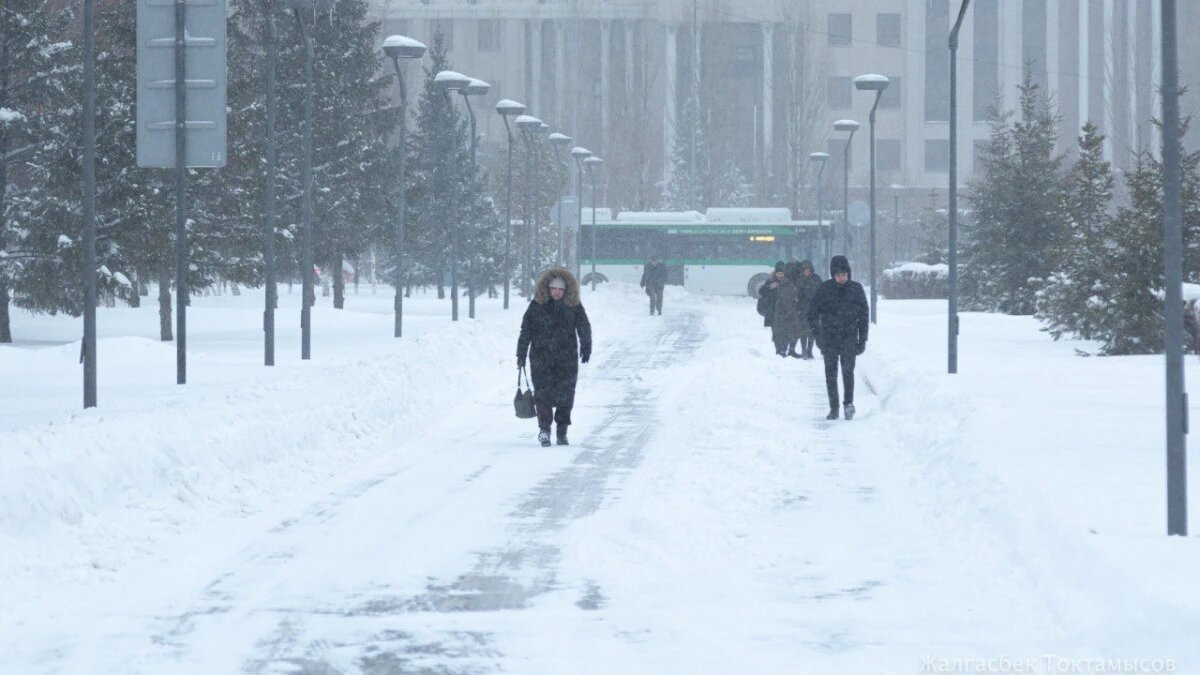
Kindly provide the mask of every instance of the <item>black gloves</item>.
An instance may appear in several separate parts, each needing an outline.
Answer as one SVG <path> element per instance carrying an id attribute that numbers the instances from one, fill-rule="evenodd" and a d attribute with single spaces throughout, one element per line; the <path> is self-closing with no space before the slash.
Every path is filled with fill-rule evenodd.
<path id="1" fill-rule="evenodd" d="M 866 348 L 866 339 L 862 339 L 857 342 L 856 349 L 856 355 L 860 355 L 864 353 Z"/>
<path id="2" fill-rule="evenodd" d="M 587 364 L 590 358 L 590 352 L 586 352 L 581 354 L 581 362 Z"/>
<path id="3" fill-rule="evenodd" d="M 525 366 L 525 358 L 522 356 L 518 356 L 517 360 L 519 369 L 520 368 L 524 368 Z"/>

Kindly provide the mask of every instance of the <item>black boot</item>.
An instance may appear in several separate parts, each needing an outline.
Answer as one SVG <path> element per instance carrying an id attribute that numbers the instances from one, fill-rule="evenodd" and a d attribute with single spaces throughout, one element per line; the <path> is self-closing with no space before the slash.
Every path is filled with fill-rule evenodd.
<path id="1" fill-rule="evenodd" d="M 827 420 L 837 420 L 839 416 L 839 412 L 836 406 L 831 408 L 829 412 L 826 417 Z"/>
<path id="2" fill-rule="evenodd" d="M 551 445 L 550 440 L 550 431 L 547 429 L 541 429 L 538 435 L 538 439 L 542 447 L 548 447 Z"/>
<path id="3" fill-rule="evenodd" d="M 557 445 L 564 446 L 569 445 L 567 434 L 567 429 L 566 425 L 559 425 L 557 428 L 557 437 L 556 439 Z"/>

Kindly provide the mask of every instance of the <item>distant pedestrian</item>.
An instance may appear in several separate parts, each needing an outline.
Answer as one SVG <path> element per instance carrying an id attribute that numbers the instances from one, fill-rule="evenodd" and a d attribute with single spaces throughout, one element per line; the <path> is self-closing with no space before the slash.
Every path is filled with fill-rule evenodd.
<path id="1" fill-rule="evenodd" d="M 660 256 L 656 255 L 645 266 L 640 283 L 649 297 L 650 315 L 657 314 L 661 316 L 662 312 L 663 297 L 666 280 L 666 267 Z"/>
<path id="2" fill-rule="evenodd" d="M 797 304 L 797 290 L 793 280 L 797 275 L 798 265 L 793 261 L 786 265 L 780 278 L 774 282 L 774 308 L 772 314 L 772 337 L 778 356 L 800 358 L 794 349 L 799 339 L 802 319 Z"/>
<path id="3" fill-rule="evenodd" d="M 839 417 L 837 376 L 840 361 L 844 388 L 843 402 L 845 419 L 850 420 L 854 415 L 854 370 L 856 357 L 865 351 L 869 326 L 867 301 L 862 285 L 851 280 L 848 260 L 839 254 L 831 259 L 830 268 L 831 278 L 820 285 L 807 311 L 807 319 L 815 334 L 816 343 L 823 355 L 830 411 L 826 419 L 833 420 Z"/>
<path id="4" fill-rule="evenodd" d="M 534 297 L 523 316 L 517 348 L 518 367 L 524 367 L 528 353 L 539 429 L 539 441 L 542 446 L 550 446 L 550 430 L 552 421 L 557 424 L 557 445 L 568 445 L 567 428 L 570 424 L 579 364 L 589 362 L 592 346 L 590 323 L 580 299 L 579 283 L 566 268 L 555 267 L 546 271 L 538 281 Z"/>
<path id="5" fill-rule="evenodd" d="M 763 327 L 771 327 L 774 309 L 775 291 L 784 274 L 785 264 L 780 260 L 775 265 L 773 270 L 759 289 L 759 298 L 757 304 L 758 313 L 763 317 Z"/>
<path id="6" fill-rule="evenodd" d="M 795 281 L 798 294 L 797 302 L 802 322 L 800 339 L 801 345 L 801 358 L 813 360 L 814 335 L 811 324 L 807 320 L 808 309 L 822 281 L 820 277 L 815 273 L 813 263 L 807 259 L 799 264 L 799 275 Z"/>

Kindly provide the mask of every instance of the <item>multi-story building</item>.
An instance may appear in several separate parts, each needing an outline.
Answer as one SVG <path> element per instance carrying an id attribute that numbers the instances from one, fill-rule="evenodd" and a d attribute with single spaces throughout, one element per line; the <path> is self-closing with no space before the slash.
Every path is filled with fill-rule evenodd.
<path id="1" fill-rule="evenodd" d="M 429 40 L 438 28 L 448 37 L 454 68 L 494 84 L 490 104 L 499 98 L 521 99 L 539 117 L 615 162 L 613 181 L 658 183 L 663 179 L 677 132 L 678 114 L 688 95 L 698 90 L 712 152 L 733 157 L 764 194 L 786 195 L 809 152 L 823 149 L 833 155 L 828 174 L 839 174 L 844 137 L 831 129 L 833 120 L 850 117 L 864 124 L 851 151 L 851 185 L 865 185 L 868 171 L 867 116 L 874 94 L 854 90 L 853 76 L 872 72 L 890 77 L 877 114 L 877 165 L 879 185 L 900 185 L 920 195 L 948 184 L 949 60 L 947 39 L 961 0 L 377 0 L 384 31 Z M 1157 146 L 1158 83 L 1160 79 L 1159 3 L 1146 0 L 972 0 L 961 29 L 958 67 L 959 177 L 965 185 L 989 131 L 988 116 L 997 102 L 1012 111 L 1025 70 L 1051 98 L 1061 117 L 1061 149 L 1069 152 L 1082 121 L 1092 119 L 1108 137 L 1106 150 L 1118 168 L 1128 168 L 1137 149 Z M 1180 3 L 1182 79 L 1185 85 L 1200 77 L 1200 27 L 1198 3 Z M 500 118 L 486 114 L 481 129 L 491 143 L 503 142 Z M 1197 109 L 1195 93 L 1184 100 L 1184 113 Z"/>

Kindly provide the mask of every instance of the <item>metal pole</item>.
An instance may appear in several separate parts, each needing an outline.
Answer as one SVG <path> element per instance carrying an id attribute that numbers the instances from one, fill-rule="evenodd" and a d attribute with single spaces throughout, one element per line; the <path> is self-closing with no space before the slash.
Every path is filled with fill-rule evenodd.
<path id="1" fill-rule="evenodd" d="M 877 90 L 874 104 L 870 112 L 870 215 L 869 248 L 870 300 L 870 319 L 872 324 L 877 323 L 877 294 L 876 271 L 876 185 L 875 130 L 876 110 L 883 90 Z"/>
<path id="2" fill-rule="evenodd" d="M 530 228 L 533 196 L 533 164 L 531 135 L 527 132 L 523 132 L 525 144 L 525 162 L 526 192 L 523 219 L 523 228 Z M 526 249 L 522 267 L 522 281 L 521 286 L 528 300 L 532 300 L 531 283 L 531 276 L 532 272 L 531 265 L 532 254 L 528 251 L 531 237 L 524 236 L 524 245 Z"/>
<path id="3" fill-rule="evenodd" d="M 822 212 L 821 180 L 825 164 L 822 160 L 818 172 L 816 184 L 816 198 L 818 222 L 818 233 L 823 225 Z"/>
<path id="4" fill-rule="evenodd" d="M 302 339 L 302 360 L 308 360 L 311 356 L 311 313 L 310 298 L 315 299 L 314 294 L 312 233 L 313 221 L 312 187 L 313 181 L 314 107 L 314 49 L 311 36 L 301 17 L 299 10 L 295 10 L 295 15 L 298 22 L 305 48 L 305 78 L 306 88 L 305 111 L 305 130 L 302 165 L 302 299 L 301 319 Z"/>
<path id="5" fill-rule="evenodd" d="M 468 299 L 468 318 L 475 319 L 475 283 L 473 263 L 475 255 L 473 231 L 468 231 L 466 245 L 467 251 L 467 277 Z M 476 119 L 466 89 L 459 90 L 468 111 L 470 124 L 471 138 L 470 147 L 471 151 L 472 173 L 477 169 L 477 142 Z"/>
<path id="6" fill-rule="evenodd" d="M 843 185 L 843 211 L 842 215 L 843 227 L 843 241 L 844 249 L 849 255 L 850 243 L 850 234 L 848 216 L 848 184 L 850 153 L 850 149 L 852 140 L 855 130 L 851 130 L 844 147 L 844 153 L 843 166 L 844 170 Z M 831 237 L 830 255 L 832 256 L 832 246 L 833 242 Z"/>
<path id="7" fill-rule="evenodd" d="M 559 194 L 557 209 L 557 246 L 556 263 L 560 266 L 565 265 L 563 245 L 564 247 L 563 224 L 562 209 L 563 195 Z M 563 158 L 563 153 L 561 149 L 556 148 L 556 158 L 566 164 L 566 162 Z M 567 188 L 569 191 L 569 184 Z"/>
<path id="8" fill-rule="evenodd" d="M 513 135 L 509 124 L 507 115 L 503 116 L 506 129 L 508 143 L 507 152 L 505 227 L 504 281 L 503 300 L 503 309 L 509 309 L 509 302 L 511 271 L 511 254 L 512 204 L 512 179 Z"/>
<path id="9" fill-rule="evenodd" d="M 83 381 L 84 408 L 97 407 L 97 353 L 96 312 L 97 296 L 95 275 L 97 265 L 96 252 L 95 205 L 95 111 L 94 0 L 84 0 L 83 70 L 84 82 L 83 125 L 83 184 L 82 207 L 84 246 L 84 256 L 82 273 L 84 290 Z"/>
<path id="10" fill-rule="evenodd" d="M 541 215 L 539 204 L 534 203 L 532 207 L 532 218 L 528 229 L 529 243 L 528 249 L 531 272 L 536 275 L 535 267 L 538 266 L 537 245 L 539 237 L 539 228 Z M 536 182 L 536 190 L 534 194 L 534 199 L 540 201 L 540 189 L 541 149 L 538 145 L 533 148 L 533 178 Z M 537 137 L 531 134 L 531 140 L 537 140 Z M 531 285 L 533 277 L 531 274 Z"/>
<path id="11" fill-rule="evenodd" d="M 400 154 L 399 167 L 401 187 L 398 200 L 397 251 L 395 297 L 395 337 L 402 337 L 402 325 L 406 254 L 405 238 L 406 232 L 406 208 L 407 180 L 406 175 L 407 153 L 407 100 L 406 83 L 397 58 L 394 61 L 400 94 Z"/>
<path id="12" fill-rule="evenodd" d="M 459 250 L 458 204 L 453 204 L 450 210 L 455 212 L 450 214 L 451 220 L 451 246 L 449 266 L 450 270 L 450 284 L 452 321 L 458 321 L 458 287 L 457 266 Z M 449 89 L 444 89 L 443 93 L 447 107 L 447 115 L 449 118 L 453 103 Z M 452 133 L 448 141 L 449 145 L 447 155 L 452 158 L 455 147 L 455 140 Z"/>
<path id="13" fill-rule="evenodd" d="M 175 196 L 176 319 L 177 384 L 186 384 L 186 311 L 189 296 L 187 278 L 187 253 L 188 245 L 186 227 L 186 175 L 185 163 L 186 141 L 186 56 L 185 27 L 186 7 L 185 0 L 175 0 L 174 90 L 175 96 L 175 171 L 176 175 Z"/>
<path id="14" fill-rule="evenodd" d="M 574 164 L 576 169 L 577 189 L 577 232 L 581 231 L 582 222 L 583 186 L 583 167 L 579 159 L 575 158 Z M 582 246 L 577 235 L 575 239 L 576 261 L 576 273 L 577 277 L 581 277 L 582 262 L 581 259 Z"/>
<path id="15" fill-rule="evenodd" d="M 596 242 L 596 177 L 594 168 L 589 168 L 589 174 L 592 184 L 592 201 L 591 205 L 592 215 L 592 225 L 590 235 L 591 259 L 591 290 L 596 291 L 597 275 L 596 267 L 597 263 Z"/>
<path id="16" fill-rule="evenodd" d="M 1186 464 L 1187 396 L 1184 387 L 1184 365 L 1183 356 L 1184 326 L 1182 289 L 1181 162 L 1179 107 L 1179 91 L 1177 65 L 1176 4 L 1174 0 L 1162 0 L 1161 9 L 1162 41 L 1162 63 L 1164 198 L 1165 325 L 1167 468 L 1167 510 L 1169 535 L 1187 536 Z"/>
<path id="17" fill-rule="evenodd" d="M 264 318 L 264 365 L 274 366 L 275 338 L 275 313 L 277 293 L 275 270 L 275 257 L 276 253 L 275 238 L 276 199 L 275 184 L 277 177 L 277 150 L 275 134 L 277 110 L 276 93 L 276 74 L 277 38 L 273 2 L 267 2 L 265 9 L 266 49 L 266 127 L 267 163 L 265 193 L 265 295 Z"/>
<path id="18" fill-rule="evenodd" d="M 958 373 L 958 355 L 957 338 L 959 330 L 957 287 L 957 52 L 960 29 L 970 0 L 963 0 L 957 19 L 949 37 L 950 65 L 949 166 L 948 243 L 948 374 Z"/>

